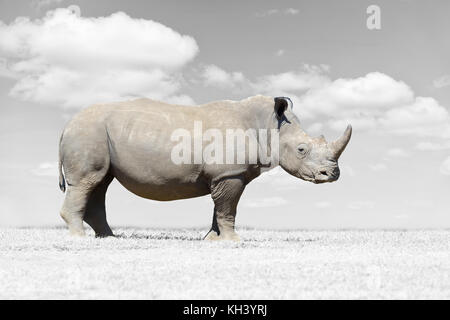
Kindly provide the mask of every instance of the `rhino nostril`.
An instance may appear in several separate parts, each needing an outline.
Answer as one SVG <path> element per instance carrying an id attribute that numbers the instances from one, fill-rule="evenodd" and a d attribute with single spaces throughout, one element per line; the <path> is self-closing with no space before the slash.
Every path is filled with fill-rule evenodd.
<path id="1" fill-rule="evenodd" d="M 332 176 L 336 178 L 337 180 L 338 176 L 339 178 L 340 172 L 339 168 L 335 168 L 332 173 Z"/>
<path id="2" fill-rule="evenodd" d="M 328 175 L 327 171 L 323 170 L 321 170 L 320 173 L 322 175 L 328 176 Z"/>

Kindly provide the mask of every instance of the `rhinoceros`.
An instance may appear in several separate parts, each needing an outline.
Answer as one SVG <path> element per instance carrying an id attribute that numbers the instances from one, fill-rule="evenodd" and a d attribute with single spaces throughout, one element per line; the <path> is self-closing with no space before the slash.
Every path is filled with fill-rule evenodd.
<path id="1" fill-rule="evenodd" d="M 148 199 L 164 201 L 192 198 L 210 194 L 214 203 L 212 226 L 204 239 L 213 240 L 239 240 L 235 228 L 235 221 L 237 205 L 246 185 L 267 169 L 279 165 L 291 175 L 315 183 L 334 182 L 339 176 L 338 159 L 350 140 L 352 129 L 349 125 L 342 136 L 333 142 L 327 142 L 324 137 L 310 137 L 302 129 L 299 121 L 292 109 L 291 99 L 284 97 L 271 97 L 258 95 L 239 101 L 226 100 L 213 102 L 198 106 L 175 105 L 147 99 L 93 105 L 79 112 L 66 126 L 61 136 L 59 146 L 59 185 L 63 192 L 67 191 L 60 214 L 67 224 L 71 234 L 84 236 L 83 220 L 92 227 L 98 237 L 112 236 L 113 232 L 107 223 L 105 207 L 105 194 L 114 177 L 127 189 L 137 195 Z M 173 150 L 177 143 L 173 138 L 173 132 L 182 127 L 187 132 L 193 132 L 193 122 L 201 122 L 203 131 L 212 128 L 222 133 L 230 128 L 247 129 L 269 129 L 278 134 L 277 145 L 272 146 L 278 153 L 277 163 L 269 163 L 261 161 L 233 163 L 216 163 L 202 159 L 188 163 L 177 163 L 173 161 Z"/>

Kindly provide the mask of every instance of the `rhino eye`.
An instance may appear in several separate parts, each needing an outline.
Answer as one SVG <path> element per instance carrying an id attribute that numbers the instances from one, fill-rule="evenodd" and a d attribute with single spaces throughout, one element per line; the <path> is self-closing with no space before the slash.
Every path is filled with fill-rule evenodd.
<path id="1" fill-rule="evenodd" d="M 300 154 L 305 154 L 307 151 L 307 146 L 303 144 L 302 144 L 298 146 L 297 149 Z"/>

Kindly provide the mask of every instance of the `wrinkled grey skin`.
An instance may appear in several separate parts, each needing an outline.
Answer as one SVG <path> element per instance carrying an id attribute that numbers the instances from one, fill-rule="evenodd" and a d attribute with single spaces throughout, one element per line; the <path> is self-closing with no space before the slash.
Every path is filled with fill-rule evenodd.
<path id="1" fill-rule="evenodd" d="M 195 107 L 173 105 L 146 99 L 115 103 L 94 105 L 81 111 L 66 126 L 60 140 L 60 189 L 65 191 L 67 181 L 67 194 L 60 214 L 67 224 L 71 234 L 84 235 L 83 221 L 89 224 L 100 237 L 113 235 L 106 219 L 105 204 L 105 194 L 114 177 L 128 190 L 144 198 L 163 201 L 192 198 L 210 194 L 215 204 L 212 226 L 205 239 L 232 240 L 240 239 L 234 229 L 237 204 L 246 185 L 260 174 L 264 168 L 260 165 L 250 164 L 176 164 L 171 161 L 171 150 L 178 142 L 170 140 L 172 132 L 179 127 L 193 131 L 193 121 L 202 121 L 204 131 L 210 128 L 217 128 L 224 132 L 226 128 L 237 129 L 279 129 L 280 164 L 284 170 L 299 178 L 316 183 L 331 182 L 338 179 L 339 173 L 337 160 L 350 139 L 351 131 L 350 125 L 342 137 L 328 144 L 323 137 L 315 138 L 309 137 L 301 128 L 298 120 L 289 106 L 290 99 L 256 96 L 239 101 L 218 101 Z"/>

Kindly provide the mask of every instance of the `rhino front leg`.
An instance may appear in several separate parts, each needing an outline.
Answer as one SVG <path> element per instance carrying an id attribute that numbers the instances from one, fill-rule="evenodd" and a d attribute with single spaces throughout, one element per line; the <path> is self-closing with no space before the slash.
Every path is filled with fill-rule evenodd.
<path id="1" fill-rule="evenodd" d="M 237 205 L 243 191 L 245 187 L 245 183 L 241 177 L 224 178 L 218 182 L 213 184 L 211 190 L 211 195 L 215 205 L 212 225 L 211 229 L 204 239 L 207 240 L 230 240 L 239 241 L 240 239 L 235 230 L 235 221 Z"/>

